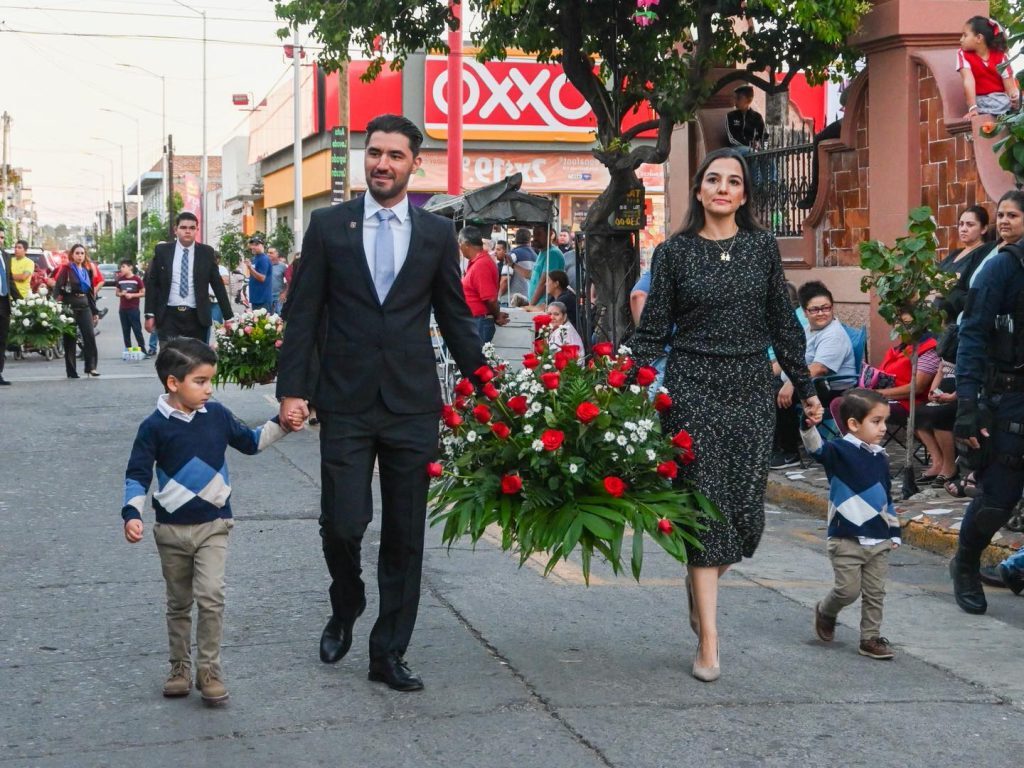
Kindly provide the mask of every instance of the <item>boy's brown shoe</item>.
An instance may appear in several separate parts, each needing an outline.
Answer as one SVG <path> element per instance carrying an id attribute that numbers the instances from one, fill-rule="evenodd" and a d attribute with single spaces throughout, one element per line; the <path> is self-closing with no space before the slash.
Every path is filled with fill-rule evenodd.
<path id="1" fill-rule="evenodd" d="M 890 660 L 894 658 L 894 653 L 887 639 L 883 637 L 864 639 L 860 641 L 859 650 L 859 654 L 878 660 Z"/>
<path id="2" fill-rule="evenodd" d="M 820 604 L 816 604 L 815 609 L 814 625 L 817 636 L 824 642 L 830 642 L 834 640 L 836 623 L 836 618 L 826 616 L 820 612 Z"/>
<path id="3" fill-rule="evenodd" d="M 218 670 L 207 668 L 201 668 L 197 676 L 197 688 L 201 693 L 203 702 L 210 706 L 218 706 L 224 704 L 230 697 Z"/>
<path id="4" fill-rule="evenodd" d="M 172 663 L 171 672 L 163 687 L 163 696 L 168 697 L 180 697 L 188 695 L 192 688 L 192 678 L 191 667 L 189 663 L 180 661 Z"/>

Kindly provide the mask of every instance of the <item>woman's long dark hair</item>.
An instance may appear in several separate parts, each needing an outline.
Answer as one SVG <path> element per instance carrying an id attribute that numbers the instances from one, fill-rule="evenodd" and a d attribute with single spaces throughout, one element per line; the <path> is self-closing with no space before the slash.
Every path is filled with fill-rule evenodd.
<path id="1" fill-rule="evenodd" d="M 706 155 L 696 172 L 691 186 L 689 198 L 689 208 L 686 219 L 678 234 L 696 234 L 705 226 L 705 212 L 698 196 L 704 177 L 710 165 L 718 159 L 733 159 L 739 162 L 741 169 L 746 200 L 735 213 L 737 226 L 742 230 L 759 231 L 766 229 L 758 220 L 753 210 L 754 191 L 750 182 L 750 174 L 748 166 L 742 154 L 733 148 L 723 148 L 711 152 Z"/>

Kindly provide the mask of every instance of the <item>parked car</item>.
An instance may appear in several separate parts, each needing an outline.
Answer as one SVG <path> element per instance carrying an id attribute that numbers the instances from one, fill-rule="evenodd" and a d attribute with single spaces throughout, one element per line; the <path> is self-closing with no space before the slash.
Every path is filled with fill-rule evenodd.
<path id="1" fill-rule="evenodd" d="M 27 257 L 33 261 L 38 268 L 42 268 L 48 275 L 52 275 L 58 266 L 58 263 L 49 252 L 36 247 L 30 247 L 26 252 Z M 13 247 L 4 250 L 5 255 L 9 258 L 13 257 L 14 253 Z"/>
<path id="2" fill-rule="evenodd" d="M 117 277 L 119 269 L 117 265 L 113 264 L 102 263 L 98 264 L 98 268 L 104 279 L 104 286 L 114 286 L 117 282 Z"/>

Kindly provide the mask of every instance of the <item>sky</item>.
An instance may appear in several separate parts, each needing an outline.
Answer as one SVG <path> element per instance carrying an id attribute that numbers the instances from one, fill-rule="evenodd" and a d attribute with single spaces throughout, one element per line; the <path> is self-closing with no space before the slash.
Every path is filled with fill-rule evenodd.
<path id="1" fill-rule="evenodd" d="M 0 71 L 5 72 L 0 108 L 12 117 L 9 164 L 29 169 L 26 179 L 36 203 L 40 224 L 92 224 L 112 193 L 120 197 L 122 148 L 124 156 L 124 176 L 129 185 L 138 173 L 137 153 L 145 170 L 160 161 L 162 146 L 161 74 L 166 80 L 166 130 L 173 135 L 176 154 L 202 154 L 202 18 L 171 0 L 11 0 L 0 8 Z M 207 13 L 207 130 L 209 155 L 216 155 L 229 138 L 247 134 L 246 112 L 232 105 L 231 94 L 248 92 L 257 103 L 278 84 L 289 81 L 290 65 L 274 32 L 282 26 L 268 0 L 194 0 L 187 5 Z M 122 64 L 146 68 L 150 74 Z"/>

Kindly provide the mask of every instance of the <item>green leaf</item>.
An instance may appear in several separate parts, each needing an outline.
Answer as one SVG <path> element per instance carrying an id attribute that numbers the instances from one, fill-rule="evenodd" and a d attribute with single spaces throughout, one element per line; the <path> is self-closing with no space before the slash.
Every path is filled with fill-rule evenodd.
<path id="1" fill-rule="evenodd" d="M 633 531 L 631 566 L 633 576 L 635 580 L 639 581 L 643 560 L 643 530 L 638 528 Z"/>

